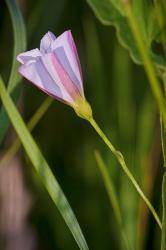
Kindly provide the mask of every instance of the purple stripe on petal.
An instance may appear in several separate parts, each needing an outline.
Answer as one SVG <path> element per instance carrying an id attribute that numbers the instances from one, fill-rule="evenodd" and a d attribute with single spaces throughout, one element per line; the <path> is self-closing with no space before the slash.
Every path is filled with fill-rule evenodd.
<path id="1" fill-rule="evenodd" d="M 66 87 L 64 82 L 62 82 L 62 80 L 59 74 L 58 70 L 55 66 L 52 59 L 52 55 L 54 57 L 57 57 L 53 54 L 55 53 L 47 53 L 49 54 L 45 54 L 41 59 L 45 67 L 49 73 L 49 74 L 59 87 L 63 95 L 63 98 L 66 100 L 70 100 L 67 102 L 74 102 L 73 97 Z M 71 79 L 70 82 L 70 83 L 68 82 L 69 85 L 71 83 Z M 73 82 L 71 87 L 73 88 Z M 56 62 L 58 60 L 55 58 Z M 63 71 L 64 73 L 64 70 Z"/>
<path id="2" fill-rule="evenodd" d="M 54 53 L 55 53 L 58 59 L 63 66 L 65 70 L 74 84 L 75 86 L 78 90 L 81 96 L 84 96 L 84 90 L 83 92 L 82 82 L 81 84 L 74 72 L 66 55 L 63 47 L 57 47 L 59 48 L 55 49 Z"/>
<path id="3" fill-rule="evenodd" d="M 80 75 L 83 82 L 82 72 L 81 65 L 77 51 L 76 45 L 73 38 L 71 31 L 70 30 L 66 32 L 68 32 L 68 38 L 69 42 L 74 54 L 75 54 L 75 55 L 79 69 Z"/>
<path id="4" fill-rule="evenodd" d="M 72 98 L 75 99 L 79 96 L 80 96 L 80 94 L 78 90 L 75 86 L 74 84 L 67 73 L 64 69 L 63 66 L 62 66 L 54 53 L 52 53 L 50 54 L 52 62 L 52 63 L 61 81 L 61 85 L 62 83 L 64 87 Z"/>
<path id="5" fill-rule="evenodd" d="M 54 42 L 56 38 L 54 34 L 52 32 L 48 31 L 41 40 L 40 45 L 40 51 L 43 53 L 47 53 L 51 52 L 51 46 L 52 42 Z"/>
<path id="6" fill-rule="evenodd" d="M 77 52 L 76 51 L 76 47 L 73 46 L 74 41 L 70 39 L 72 38 L 72 36 L 70 31 L 66 31 L 61 35 L 53 42 L 51 46 L 53 51 L 57 49 L 59 47 L 63 47 L 65 52 L 66 57 L 67 57 L 71 67 L 75 75 L 79 81 L 80 83 L 80 87 L 82 84 L 82 77 L 80 65 Z M 82 89 L 83 91 L 83 87 L 82 85 Z"/>

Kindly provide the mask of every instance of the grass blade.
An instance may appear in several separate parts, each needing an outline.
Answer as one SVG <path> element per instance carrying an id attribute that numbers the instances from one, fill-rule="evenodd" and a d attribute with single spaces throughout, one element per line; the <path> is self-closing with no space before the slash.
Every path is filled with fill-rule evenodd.
<path id="1" fill-rule="evenodd" d="M 161 250 L 166 250 L 166 172 L 163 177 L 162 190 L 162 197 L 163 211 L 162 226 L 162 235 L 161 246 Z"/>
<path id="2" fill-rule="evenodd" d="M 54 203 L 57 207 L 63 218 L 70 230 L 78 245 L 81 250 L 88 250 L 88 247 L 76 218 L 63 192 L 46 161 L 36 143 L 31 135 L 28 130 L 23 120 L 17 110 L 4 85 L 2 78 L 0 78 L 0 93 L 2 102 L 11 121 L 23 145 L 25 150 L 33 165 L 41 181 L 45 187 L 48 192 Z"/>
<path id="3" fill-rule="evenodd" d="M 41 119 L 52 103 L 53 101 L 53 99 L 49 97 L 47 97 L 34 114 L 31 118 L 27 124 L 29 131 L 32 131 Z M 0 166 L 5 165 L 12 159 L 18 150 L 21 145 L 19 138 L 17 138 L 9 148 L 7 151 L 0 160 Z"/>
<path id="4" fill-rule="evenodd" d="M 9 93 L 11 93 L 21 80 L 21 76 L 17 73 L 18 63 L 16 60 L 16 56 L 21 52 L 25 51 L 26 49 L 26 35 L 24 22 L 20 11 L 16 0 L 6 0 L 6 2 L 11 18 L 14 34 L 14 46 L 12 59 L 12 63 L 11 70 L 8 83 L 8 89 Z M 4 108 L 1 108 L 0 113 L 0 118 L 1 122 L 0 125 L 0 143 L 1 143 L 7 130 L 9 126 L 9 120 L 5 111 Z"/>
<path id="5" fill-rule="evenodd" d="M 21 76 L 17 73 L 18 65 L 19 65 L 17 61 L 16 60 L 16 56 L 21 52 L 25 51 L 26 47 L 26 34 L 25 27 L 21 12 L 20 13 L 19 7 L 16 0 L 6 0 L 6 3 L 8 7 L 10 14 L 12 22 L 14 34 L 14 44 L 13 55 L 11 71 L 8 83 L 8 89 L 9 93 L 11 93 L 17 85 L 21 79 Z"/>
<path id="6" fill-rule="evenodd" d="M 114 187 L 114 185 L 112 182 L 111 177 L 110 177 L 104 162 L 99 152 L 97 151 L 95 151 L 95 156 L 97 164 L 98 167 L 104 182 L 105 187 L 110 201 L 112 207 L 118 224 L 121 231 L 122 237 L 125 243 L 125 249 L 129 250 L 130 249 L 131 249 L 129 245 L 128 239 L 124 231 L 124 229 L 122 223 L 122 218 L 120 209 L 118 201 L 116 195 Z"/>

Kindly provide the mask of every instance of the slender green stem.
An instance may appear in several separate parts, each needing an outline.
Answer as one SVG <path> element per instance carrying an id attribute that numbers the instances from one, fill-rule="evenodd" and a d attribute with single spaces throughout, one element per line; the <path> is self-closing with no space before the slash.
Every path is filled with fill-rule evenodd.
<path id="1" fill-rule="evenodd" d="M 155 6 L 156 14 L 158 22 L 161 32 L 161 40 L 165 56 L 166 56 L 166 35 L 165 26 L 166 24 L 164 8 L 163 3 L 159 0 L 155 0 L 154 2 Z"/>
<path id="2" fill-rule="evenodd" d="M 115 191 L 114 186 L 112 182 L 111 178 L 109 174 L 106 166 L 99 152 L 97 151 L 95 151 L 95 156 L 97 164 L 98 167 L 101 174 L 103 178 L 104 184 L 109 198 L 111 206 L 112 206 L 114 214 L 120 229 L 121 233 L 123 239 L 125 244 L 125 248 L 129 250 L 130 249 L 131 249 L 128 239 L 128 238 L 124 230 L 123 226 L 121 213 L 119 204 L 118 203 L 118 202 Z"/>
<path id="3" fill-rule="evenodd" d="M 161 77 L 163 84 L 165 95 L 166 97 L 166 72 L 164 72 Z"/>
<path id="4" fill-rule="evenodd" d="M 161 138 L 162 150 L 164 163 L 164 167 L 166 167 L 166 127 L 164 123 L 163 124 L 162 116 L 160 120 L 161 128 Z M 165 93 L 165 97 L 166 95 L 166 72 L 164 72 L 161 77 L 162 80 Z"/>
<path id="5" fill-rule="evenodd" d="M 138 23 L 133 13 L 132 7 L 130 1 L 131 0 L 123 0 L 123 2 L 126 12 L 126 14 L 128 21 L 130 27 L 134 37 L 137 44 L 138 49 L 142 58 L 145 70 L 154 96 L 158 105 L 160 111 L 162 115 L 165 126 L 166 124 L 166 110 L 164 97 L 160 86 L 160 82 L 158 80 L 154 66 L 152 62 L 148 50 L 149 52 L 146 42 L 141 38 L 143 37 L 140 30 Z"/>
<path id="6" fill-rule="evenodd" d="M 32 117 L 28 123 L 27 126 L 30 131 L 32 131 L 44 114 L 47 110 L 51 104 L 53 100 L 52 98 L 48 97 L 47 97 L 39 108 Z M 5 154 L 0 160 L 0 166 L 5 165 L 9 162 L 11 158 L 15 155 L 19 148 L 21 144 L 19 139 L 16 139 L 12 145 L 9 148 Z"/>
<path id="7" fill-rule="evenodd" d="M 162 225 L 159 217 L 154 208 L 148 199 L 145 195 L 137 182 L 127 166 L 123 156 L 120 151 L 116 150 L 115 148 L 107 137 L 100 128 L 96 122 L 93 118 L 91 118 L 88 120 L 92 126 L 96 131 L 101 138 L 111 151 L 116 158 L 122 168 L 124 172 L 127 176 L 139 194 L 146 204 L 149 209 L 153 215 L 156 221 L 160 228 L 161 229 L 162 229 Z"/>

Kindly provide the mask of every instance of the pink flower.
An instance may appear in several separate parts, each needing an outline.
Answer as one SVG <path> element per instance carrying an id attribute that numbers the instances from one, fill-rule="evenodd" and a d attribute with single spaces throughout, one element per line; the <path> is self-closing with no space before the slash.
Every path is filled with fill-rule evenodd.
<path id="1" fill-rule="evenodd" d="M 83 118 L 88 119 L 88 117 L 92 116 L 92 112 L 90 106 L 86 100 L 84 96 L 83 83 L 82 75 L 80 63 L 75 44 L 72 36 L 71 31 L 65 31 L 63 34 L 56 38 L 52 32 L 47 32 L 41 40 L 40 45 L 40 49 L 35 49 L 22 53 L 17 56 L 17 60 L 22 64 L 19 69 L 19 73 L 43 91 L 49 95 L 71 106 L 75 109 L 76 113 Z"/>
<path id="2" fill-rule="evenodd" d="M 52 32 L 47 32 L 42 39 L 40 45 L 40 49 L 35 49 L 22 53 L 17 56 L 17 60 L 23 65 L 19 69 L 19 73 L 49 95 L 72 106 L 75 104 L 75 100 L 79 98 L 84 98 L 83 82 L 82 77 L 81 68 L 75 44 L 70 30 L 63 33 L 63 34 L 56 38 Z"/>

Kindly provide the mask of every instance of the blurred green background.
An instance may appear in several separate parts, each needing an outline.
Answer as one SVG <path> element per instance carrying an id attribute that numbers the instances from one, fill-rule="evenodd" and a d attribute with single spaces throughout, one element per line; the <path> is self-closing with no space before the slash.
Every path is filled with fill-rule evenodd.
<path id="1" fill-rule="evenodd" d="M 28 49 L 39 47 L 40 38 L 49 30 L 53 32 L 58 36 L 65 30 L 71 29 L 78 49 L 83 72 L 85 93 L 88 100 L 92 105 L 95 118 L 117 148 L 123 153 L 132 172 L 159 213 L 161 209 L 161 197 L 162 165 L 159 116 L 146 78 L 142 67 L 133 64 L 126 50 L 119 45 L 114 28 L 102 25 L 96 18 L 85 0 L 21 0 L 20 4 L 25 20 L 28 39 Z M 160 241 L 160 232 L 154 220 L 121 170 L 118 164 L 103 143 L 98 137 L 88 123 L 78 118 L 71 108 L 55 100 L 33 132 L 34 137 L 51 167 L 71 205 L 75 213 L 91 250 L 114 250 L 124 249 L 124 244 L 121 238 L 118 226 L 94 157 L 94 150 L 99 149 L 108 168 L 116 191 L 122 213 L 124 226 L 132 249 L 159 249 Z M 77 246 L 64 222 L 35 175 L 31 170 L 29 161 L 22 150 L 23 169 L 26 184 L 33 198 L 32 207 L 29 214 L 29 220 L 35 232 L 37 245 L 35 249 L 52 250 L 77 249 Z M 11 39 L 12 30 L 10 18 L 6 6 L 2 1 L 0 5 L 0 68 L 6 80 L 10 69 L 13 44 Z M 27 122 L 44 100 L 46 96 L 24 79 L 21 84 L 22 92 L 20 106 L 24 118 Z M 4 146 L 9 144 L 4 142 Z"/>

